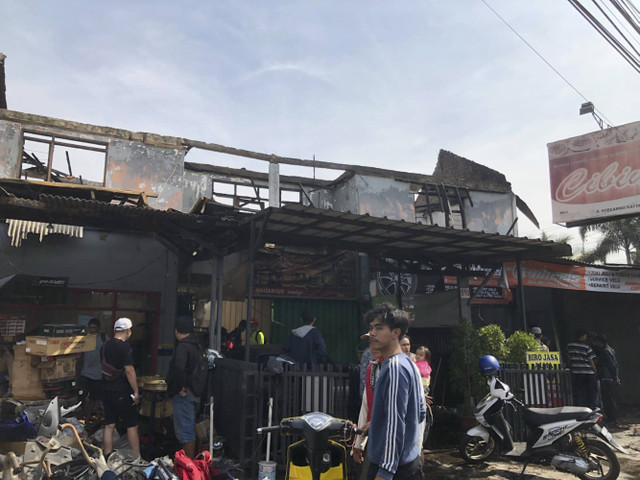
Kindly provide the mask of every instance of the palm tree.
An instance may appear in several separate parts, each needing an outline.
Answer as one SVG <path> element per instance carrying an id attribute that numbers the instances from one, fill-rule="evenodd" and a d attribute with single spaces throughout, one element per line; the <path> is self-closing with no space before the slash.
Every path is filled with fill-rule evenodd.
<path id="1" fill-rule="evenodd" d="M 549 235 L 544 231 L 543 230 L 541 235 L 540 240 L 545 241 L 552 241 L 558 243 L 568 243 L 572 240 L 572 236 L 568 233 L 554 237 L 553 237 Z"/>
<path id="2" fill-rule="evenodd" d="M 599 261 L 606 262 L 607 255 L 620 251 L 624 251 L 627 264 L 630 265 L 640 263 L 640 217 L 630 218 L 580 227 L 580 235 L 583 242 L 588 232 L 600 232 L 602 235 L 594 249 L 588 252 L 584 252 L 578 259 L 588 263 Z"/>

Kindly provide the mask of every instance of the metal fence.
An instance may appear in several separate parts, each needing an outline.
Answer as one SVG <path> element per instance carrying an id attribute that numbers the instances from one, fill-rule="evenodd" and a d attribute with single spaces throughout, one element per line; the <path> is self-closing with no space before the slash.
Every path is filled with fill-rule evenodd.
<path id="1" fill-rule="evenodd" d="M 256 428 L 267 425 L 269 399 L 273 398 L 272 424 L 279 423 L 281 419 L 316 411 L 326 412 L 336 417 L 357 420 L 360 403 L 359 394 L 359 370 L 357 366 L 318 365 L 311 368 L 299 366 L 286 366 L 283 373 L 274 373 L 265 369 L 264 365 L 228 359 L 218 359 L 212 378 L 212 389 L 215 400 L 214 409 L 216 432 L 225 438 L 225 446 L 232 456 L 244 463 L 250 463 L 255 467 L 256 462 L 264 458 L 267 439 L 256 435 Z M 270 459 L 282 464 L 288 445 L 296 439 L 271 434 Z"/>
<path id="2" fill-rule="evenodd" d="M 562 365 L 548 365 L 530 368 L 527 364 L 506 364 L 503 369 L 502 379 L 510 386 L 513 394 L 528 407 L 545 408 L 568 406 L 572 405 L 572 395 L 570 371 Z M 505 414 L 508 421 L 513 427 L 514 441 L 526 441 L 526 430 L 521 417 L 514 409 L 506 407 Z"/>
<path id="3" fill-rule="evenodd" d="M 286 366 L 283 373 L 274 373 L 267 370 L 264 365 L 228 359 L 219 359 L 212 378 L 212 389 L 215 400 L 215 422 L 217 433 L 225 438 L 225 445 L 231 455 L 242 462 L 254 466 L 264 457 L 266 449 L 266 438 L 256 436 L 256 428 L 267 425 L 269 399 L 273 398 L 272 423 L 276 425 L 281 419 L 315 411 L 323 411 L 336 417 L 357 420 L 360 405 L 359 388 L 359 366 L 318 365 L 311 368 L 296 366 Z M 511 388 L 516 397 L 529 407 L 558 407 L 572 404 L 570 372 L 563 366 L 530 369 L 527 365 L 510 364 L 503 367 L 502 378 Z M 270 450 L 272 459 L 283 465 L 288 445 L 296 439 L 275 434 L 271 436 Z M 525 427 L 519 415 L 511 408 L 506 408 L 505 414 L 514 431 L 514 440 L 523 442 L 526 438 Z"/>
<path id="4" fill-rule="evenodd" d="M 336 417 L 356 420 L 360 405 L 359 390 L 359 370 L 357 366 L 317 365 L 312 368 L 300 366 L 292 366 L 288 368 L 281 374 L 276 374 L 265 371 L 260 372 L 262 395 L 260 417 L 266 426 L 269 398 L 273 398 L 273 407 L 272 418 L 274 424 L 284 418 L 296 416 L 315 411 L 321 411 Z M 287 449 L 291 442 L 299 439 L 272 434 L 270 450 L 278 463 L 283 461 Z M 264 450 L 266 441 L 258 439 L 261 444 L 260 450 Z"/>

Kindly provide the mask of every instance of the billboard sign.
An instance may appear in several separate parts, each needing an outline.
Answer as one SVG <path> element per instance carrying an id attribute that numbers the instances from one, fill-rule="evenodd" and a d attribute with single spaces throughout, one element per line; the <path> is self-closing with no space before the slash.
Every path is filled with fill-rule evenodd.
<path id="1" fill-rule="evenodd" d="M 547 144 L 548 149 L 553 222 L 574 225 L 584 224 L 596 221 L 607 221 L 613 218 L 640 213 L 640 121 L 618 127 L 614 127 Z"/>
<path id="2" fill-rule="evenodd" d="M 557 264 L 529 260 L 521 262 L 521 274 L 523 286 L 551 288 L 596 292 L 635 294 L 640 294 L 640 269 L 632 268 L 611 269 L 592 266 L 583 266 L 564 264 Z M 509 286 L 513 287 L 518 285 L 517 267 L 515 262 L 506 262 L 503 266 Z"/>

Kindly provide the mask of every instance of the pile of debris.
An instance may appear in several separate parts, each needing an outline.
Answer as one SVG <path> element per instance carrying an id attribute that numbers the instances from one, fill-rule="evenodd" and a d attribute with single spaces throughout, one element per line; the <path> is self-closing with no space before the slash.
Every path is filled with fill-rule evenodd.
<path id="1" fill-rule="evenodd" d="M 169 480 L 182 478 L 182 472 L 195 466 L 202 474 L 201 478 L 209 480 L 243 478 L 243 472 L 236 464 L 220 457 L 212 459 L 208 451 L 203 452 L 195 461 L 188 459 L 181 450 L 175 453 L 174 458 L 164 457 L 148 462 L 143 461 L 138 453 L 124 448 L 127 444 L 126 436 L 114 440 L 115 450 L 105 459 L 101 448 L 103 429 L 98 430 L 88 437 L 84 424 L 70 415 L 80 404 L 67 408 L 60 405 L 58 398 L 54 398 L 46 405 L 29 406 L 12 399 L 3 399 L 0 404 L 0 468 L 3 480 L 77 479 L 84 480 L 105 480 L 109 479 L 136 480 L 148 479 Z"/>

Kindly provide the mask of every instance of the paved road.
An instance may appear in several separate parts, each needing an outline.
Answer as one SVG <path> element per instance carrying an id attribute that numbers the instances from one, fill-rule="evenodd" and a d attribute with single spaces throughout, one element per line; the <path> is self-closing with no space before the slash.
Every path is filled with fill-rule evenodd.
<path id="1" fill-rule="evenodd" d="M 461 480 L 472 479 L 495 480 L 516 480 L 522 468 L 522 464 L 514 461 L 495 461 L 478 465 L 467 465 L 455 449 L 448 450 L 436 451 L 425 450 L 425 474 L 426 480 Z M 640 419 L 629 424 L 624 430 L 614 432 L 614 436 L 620 445 L 627 449 L 631 454 L 618 456 L 621 464 L 621 473 L 618 480 L 640 480 Z M 533 465 L 529 465 L 526 470 L 525 480 L 574 480 L 578 478 L 570 474 L 559 472 L 552 467 L 541 467 Z"/>

